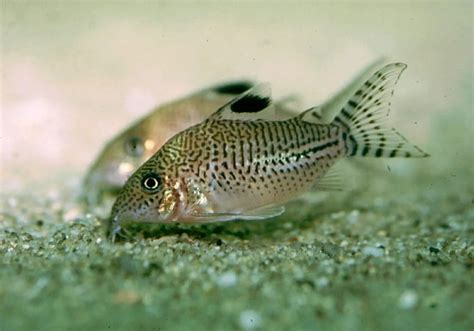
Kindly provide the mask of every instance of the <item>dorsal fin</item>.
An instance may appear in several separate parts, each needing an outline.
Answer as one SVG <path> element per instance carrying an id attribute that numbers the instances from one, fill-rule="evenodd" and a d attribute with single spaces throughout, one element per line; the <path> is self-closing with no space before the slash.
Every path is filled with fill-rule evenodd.
<path id="1" fill-rule="evenodd" d="M 271 89 L 269 83 L 262 83 L 243 93 L 220 108 L 207 119 L 212 120 L 229 119 L 236 120 L 271 120 L 275 118 L 275 108 L 271 96 Z"/>
<path id="2" fill-rule="evenodd" d="M 230 81 L 226 81 L 209 86 L 195 92 L 191 96 L 203 97 L 210 100 L 230 100 L 236 97 L 249 90 L 257 84 L 253 81 L 249 80 L 232 80 Z"/>
<path id="3" fill-rule="evenodd" d="M 234 95 L 236 96 L 241 94 L 247 91 L 253 87 L 255 86 L 255 82 L 248 80 L 238 80 L 234 81 L 229 81 L 218 84 L 213 86 L 208 89 L 218 94 L 230 95 Z"/>

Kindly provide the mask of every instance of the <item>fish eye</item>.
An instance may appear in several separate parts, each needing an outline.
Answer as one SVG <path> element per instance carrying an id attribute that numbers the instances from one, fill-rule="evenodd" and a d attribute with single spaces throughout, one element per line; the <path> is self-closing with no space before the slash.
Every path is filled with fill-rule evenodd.
<path id="1" fill-rule="evenodd" d="M 146 192 L 151 193 L 157 192 L 160 186 L 161 181 L 159 176 L 155 173 L 149 173 L 143 177 L 142 182 L 141 181 L 142 186 Z"/>
<path id="2" fill-rule="evenodd" d="M 134 157 L 138 157 L 143 155 L 145 149 L 143 140 L 139 137 L 131 137 L 125 141 L 125 152 L 130 156 Z"/>

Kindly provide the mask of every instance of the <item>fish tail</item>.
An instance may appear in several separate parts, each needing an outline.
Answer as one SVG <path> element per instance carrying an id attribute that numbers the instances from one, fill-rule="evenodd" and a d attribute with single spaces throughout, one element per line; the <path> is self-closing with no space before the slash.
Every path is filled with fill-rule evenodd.
<path id="1" fill-rule="evenodd" d="M 427 157 L 429 155 L 416 146 L 412 144 L 395 129 L 385 126 L 383 122 L 387 119 L 388 112 L 391 104 L 390 99 L 393 94 L 395 86 L 402 72 L 406 69 L 406 65 L 402 63 L 393 63 L 385 66 L 375 73 L 358 89 L 344 106 L 338 116 L 336 116 L 333 123 L 338 125 L 343 128 L 343 137 L 346 143 L 346 150 L 347 156 L 375 157 L 385 157 L 389 158 L 400 157 L 408 158 L 411 157 Z"/>

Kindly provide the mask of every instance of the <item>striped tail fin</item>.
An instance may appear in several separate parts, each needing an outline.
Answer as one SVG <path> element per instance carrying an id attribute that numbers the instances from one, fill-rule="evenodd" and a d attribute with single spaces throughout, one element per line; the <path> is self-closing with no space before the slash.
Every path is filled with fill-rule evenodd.
<path id="1" fill-rule="evenodd" d="M 390 98 L 393 94 L 395 86 L 402 72 L 406 69 L 407 65 L 400 63 L 393 63 L 383 67 L 372 76 L 356 91 L 343 108 L 338 116 L 334 119 L 334 123 L 343 127 L 347 133 L 345 135 L 347 151 L 347 156 L 378 157 L 427 157 L 429 155 L 416 146 L 412 144 L 393 128 L 388 128 L 382 124 L 386 120 L 390 104 Z"/>

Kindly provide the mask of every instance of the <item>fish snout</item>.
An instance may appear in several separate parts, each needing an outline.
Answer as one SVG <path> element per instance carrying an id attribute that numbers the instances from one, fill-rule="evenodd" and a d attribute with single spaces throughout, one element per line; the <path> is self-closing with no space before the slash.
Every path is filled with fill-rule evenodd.
<path id="1" fill-rule="evenodd" d="M 119 196 L 116 200 L 112 207 L 111 213 L 108 219 L 107 234 L 111 241 L 115 241 L 116 236 L 123 236 L 122 233 L 123 231 L 122 224 L 128 222 L 132 222 L 136 219 L 136 215 L 130 210 L 129 211 L 128 205 L 126 200 L 123 196 Z"/>

